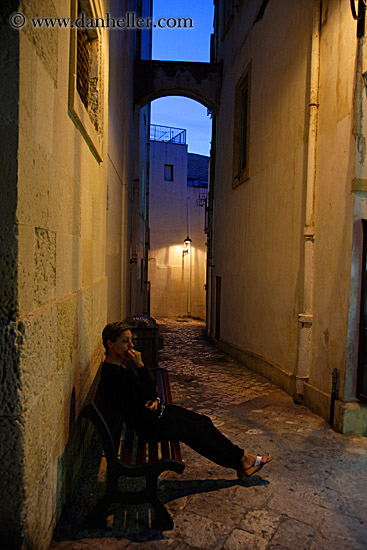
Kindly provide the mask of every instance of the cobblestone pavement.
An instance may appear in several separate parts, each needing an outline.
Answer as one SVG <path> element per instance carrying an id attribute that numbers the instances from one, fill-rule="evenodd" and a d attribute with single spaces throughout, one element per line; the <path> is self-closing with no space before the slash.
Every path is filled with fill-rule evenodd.
<path id="1" fill-rule="evenodd" d="M 290 397 L 266 380 L 214 348 L 204 340 L 204 325 L 197 321 L 159 319 L 165 344 L 159 363 L 170 371 L 173 397 L 175 403 L 209 415 L 220 429 L 235 442 L 250 452 L 271 453 L 276 459 L 244 484 L 237 482 L 234 472 L 213 464 L 182 444 L 185 471 L 181 476 L 170 472 L 161 476 L 160 494 L 174 520 L 174 530 L 160 533 L 150 531 L 143 521 L 140 526 L 135 507 L 127 511 L 117 507 L 111 513 L 107 530 L 77 531 L 64 527 L 50 548 L 56 550 L 190 549 L 261 550 L 367 550 L 367 437 L 342 435 L 333 431 L 326 422 L 303 406 L 295 405 Z M 88 498 L 82 495 L 71 507 L 69 516 L 82 514 Z M 138 515 L 150 512 L 142 507 Z M 73 540 L 66 540 L 71 532 Z"/>

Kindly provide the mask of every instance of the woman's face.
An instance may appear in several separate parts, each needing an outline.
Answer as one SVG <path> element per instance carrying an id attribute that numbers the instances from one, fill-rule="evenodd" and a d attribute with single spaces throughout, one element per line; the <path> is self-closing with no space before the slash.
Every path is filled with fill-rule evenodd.
<path id="1" fill-rule="evenodd" d="M 114 359 L 118 359 L 122 361 L 125 360 L 125 361 L 131 358 L 131 354 L 128 353 L 135 347 L 132 341 L 132 335 L 131 330 L 127 329 L 129 330 L 124 331 L 113 343 L 111 340 L 108 340 L 109 356 Z"/>

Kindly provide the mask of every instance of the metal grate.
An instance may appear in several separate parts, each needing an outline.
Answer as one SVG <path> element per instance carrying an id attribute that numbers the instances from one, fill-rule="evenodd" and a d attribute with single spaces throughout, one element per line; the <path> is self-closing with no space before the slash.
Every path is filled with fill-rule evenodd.
<path id="1" fill-rule="evenodd" d="M 79 29 L 77 32 L 77 90 L 79 94 L 82 101 L 86 108 L 88 107 L 89 77 L 89 59 L 88 36 L 87 32 L 83 29 Z"/>

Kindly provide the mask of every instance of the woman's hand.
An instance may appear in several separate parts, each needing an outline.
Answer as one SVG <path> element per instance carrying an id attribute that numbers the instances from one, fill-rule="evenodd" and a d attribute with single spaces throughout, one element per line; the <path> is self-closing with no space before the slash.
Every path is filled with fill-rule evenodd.
<path id="1" fill-rule="evenodd" d="M 139 351 L 132 349 L 127 351 L 126 355 L 129 361 L 131 361 L 136 368 L 139 368 L 144 366 L 144 364 L 142 361 L 141 353 Z"/>
<path id="2" fill-rule="evenodd" d="M 145 403 L 145 407 L 150 411 L 154 412 L 157 411 L 158 405 L 158 401 L 157 399 L 153 401 L 151 400 L 150 400 Z"/>

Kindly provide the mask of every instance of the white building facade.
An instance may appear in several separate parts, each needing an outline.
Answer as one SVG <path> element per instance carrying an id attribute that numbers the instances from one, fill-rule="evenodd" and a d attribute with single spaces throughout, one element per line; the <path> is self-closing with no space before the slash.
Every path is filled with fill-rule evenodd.
<path id="1" fill-rule="evenodd" d="M 152 126 L 154 140 L 150 144 L 149 222 L 150 232 L 149 266 L 150 298 L 150 313 L 154 316 L 190 316 L 205 319 L 206 251 L 205 218 L 205 208 L 207 192 L 207 173 L 209 158 L 199 155 L 189 155 L 187 148 L 184 130 Z M 188 175 L 188 166 L 198 166 L 202 169 L 196 172 L 192 168 Z M 167 135 L 167 131 L 173 131 L 173 135 Z M 184 242 L 188 236 L 191 241 Z"/>

